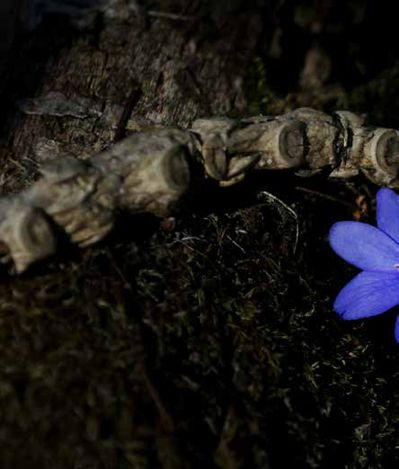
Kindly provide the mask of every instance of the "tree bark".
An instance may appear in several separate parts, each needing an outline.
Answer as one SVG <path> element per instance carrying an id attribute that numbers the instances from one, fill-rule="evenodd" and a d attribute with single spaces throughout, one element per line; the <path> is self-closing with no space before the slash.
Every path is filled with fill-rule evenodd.
<path id="1" fill-rule="evenodd" d="M 159 4 L 160 12 L 173 8 L 182 11 L 187 19 L 178 20 L 135 14 L 120 1 L 112 7 L 114 21 L 101 16 L 102 20 L 91 32 L 75 35 L 54 19 L 48 19 L 31 36 L 25 37 L 16 57 L 8 66 L 8 87 L 5 95 L 8 111 L 3 137 L 7 143 L 1 149 L 0 158 L 5 164 L 3 193 L 27 184 L 28 178 L 7 167 L 10 160 L 24 162 L 37 158 L 36 151 L 44 139 L 54 140 L 63 152 L 84 158 L 102 150 L 125 134 L 127 120 L 131 128 L 156 124 L 186 126 L 197 116 L 212 115 L 241 114 L 245 112 L 246 103 L 243 88 L 243 80 L 260 32 L 260 19 L 255 15 L 210 19 L 196 1 L 185 7 L 173 2 Z M 27 117 L 15 112 L 12 108 L 18 100 L 60 91 L 71 101 L 85 101 L 92 113 L 78 120 L 75 116 L 60 118 Z M 108 118 L 98 119 L 95 109 L 101 110 Z M 214 33 L 211 37 L 208 28 Z"/>

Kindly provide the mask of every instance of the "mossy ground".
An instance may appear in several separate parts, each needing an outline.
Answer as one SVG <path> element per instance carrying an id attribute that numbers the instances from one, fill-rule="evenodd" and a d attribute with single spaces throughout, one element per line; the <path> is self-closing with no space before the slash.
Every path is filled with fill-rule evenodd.
<path id="1" fill-rule="evenodd" d="M 349 183 L 328 182 L 324 177 L 308 180 L 282 175 L 259 175 L 235 188 L 218 191 L 212 186 L 200 201 L 192 200 L 194 209 L 178 218 L 175 230 L 162 230 L 154 219 L 136 218 L 124 220 L 112 238 L 100 246 L 66 256 L 18 278 L 2 274 L 0 284 L 0 468 L 228 468 L 394 468 L 399 460 L 397 437 L 399 417 L 399 357 L 393 334 L 394 317 L 390 314 L 365 321 L 341 322 L 331 309 L 334 296 L 355 271 L 331 253 L 327 240 L 328 229 L 336 221 L 360 216 L 363 221 L 373 221 L 375 188 L 361 177 Z M 390 72 L 379 71 L 350 86 L 339 96 L 354 110 L 371 110 L 378 123 L 390 123 L 398 105 L 393 98 L 399 90 L 394 64 Z M 280 91 L 267 81 L 267 60 L 261 55 L 249 80 L 260 80 L 255 105 L 261 104 L 263 113 L 279 103 Z M 384 98 L 390 102 L 389 115 L 385 114 Z"/>

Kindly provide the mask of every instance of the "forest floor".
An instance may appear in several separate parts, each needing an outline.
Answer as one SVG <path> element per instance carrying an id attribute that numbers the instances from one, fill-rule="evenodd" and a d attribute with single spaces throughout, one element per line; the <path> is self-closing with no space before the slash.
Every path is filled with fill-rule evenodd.
<path id="1" fill-rule="evenodd" d="M 342 322 L 332 310 L 333 298 L 355 271 L 334 255 L 326 239 L 334 221 L 356 219 L 374 224 L 376 187 L 361 176 L 349 181 L 329 181 L 324 173 L 309 179 L 283 173 L 254 175 L 238 186 L 222 189 L 210 186 L 177 218 L 174 229 L 161 228 L 158 220 L 144 216 L 123 220 L 108 240 L 83 252 L 72 250 L 16 278 L 3 269 L 0 274 L 0 461 L 1 469 L 192 468 L 386 468 L 398 465 L 399 380 L 399 349 L 393 337 L 393 314 L 356 322 Z M 66 149 L 86 157 L 108 146 L 116 134 L 108 128 L 98 128 L 89 120 L 23 115 L 14 105 L 21 99 L 56 91 L 130 106 L 132 119 L 186 125 L 196 116 L 278 114 L 303 105 L 326 111 L 346 109 L 367 114 L 371 124 L 399 128 L 399 52 L 394 48 L 396 28 L 394 15 L 375 2 L 352 1 L 333 6 L 323 0 L 298 8 L 287 2 L 195 2 L 185 8 L 177 1 L 153 2 L 152 11 L 174 11 L 186 17 L 180 21 L 154 15 L 144 19 L 135 15 L 113 19 L 101 18 L 80 31 L 56 16 L 46 17 L 40 26 L 16 40 L 3 87 L 0 146 L 2 195 L 13 193 L 35 181 L 39 162 L 33 149 L 44 137 L 62 142 Z M 372 34 L 383 24 L 383 33 Z"/>

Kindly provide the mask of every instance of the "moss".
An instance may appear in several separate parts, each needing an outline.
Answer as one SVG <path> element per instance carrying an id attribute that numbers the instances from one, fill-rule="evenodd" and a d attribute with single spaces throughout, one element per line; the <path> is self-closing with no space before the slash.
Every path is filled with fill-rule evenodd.
<path id="1" fill-rule="evenodd" d="M 290 95 L 284 95 L 278 92 L 276 88 L 273 84 L 267 73 L 270 67 L 266 60 L 260 56 L 256 56 L 248 69 L 245 85 L 248 102 L 248 111 L 250 115 L 277 115 L 288 111 L 295 107 Z"/>
<path id="2" fill-rule="evenodd" d="M 373 78 L 362 84 L 353 88 L 342 101 L 342 105 L 359 112 L 367 113 L 374 125 L 391 126 L 396 128 L 399 127 L 399 106 L 397 98 L 399 90 L 399 64 L 395 64 L 379 73 Z"/>
<path id="3" fill-rule="evenodd" d="M 261 57 L 256 57 L 253 61 L 249 69 L 247 78 L 246 79 L 246 85 L 248 90 L 249 110 L 250 115 L 266 114 L 268 107 L 273 100 L 273 96 L 270 93 L 266 77 L 266 67 Z"/>
<path id="4" fill-rule="evenodd" d="M 294 253 L 297 226 L 294 217 L 279 203 L 253 193 L 252 186 L 229 192 L 225 199 L 241 208 L 204 212 L 183 218 L 174 232 L 155 231 L 152 236 L 90 250 L 70 263 L 54 264 L 33 275 L 1 282 L 0 373 L 0 405 L 2 416 L 0 439 L 2 467 L 25 467 L 28 456 L 32 467 L 71 467 L 78 459 L 82 467 L 229 467 L 232 461 L 240 467 L 333 467 L 386 467 L 397 460 L 394 428 L 397 416 L 398 378 L 396 367 L 397 353 L 391 333 L 391 317 L 350 324 L 339 322 L 331 310 L 331 294 L 342 285 L 346 267 L 330 253 L 325 241 L 326 229 L 336 219 L 350 216 L 333 202 L 290 190 L 279 182 L 286 203 L 295 199 L 294 210 L 308 215 L 300 218 L 300 241 Z M 246 201 L 237 202 L 244 193 Z"/>

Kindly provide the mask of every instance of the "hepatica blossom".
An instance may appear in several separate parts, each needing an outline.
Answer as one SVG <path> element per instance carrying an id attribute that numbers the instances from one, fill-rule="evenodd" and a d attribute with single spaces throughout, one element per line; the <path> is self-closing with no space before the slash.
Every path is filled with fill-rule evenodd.
<path id="1" fill-rule="evenodd" d="M 352 221 L 336 222 L 332 227 L 329 234 L 329 241 L 334 251 L 346 261 L 362 270 L 339 293 L 334 303 L 334 309 L 344 320 L 354 320 L 378 315 L 399 304 L 399 196 L 392 190 L 384 188 L 377 193 L 377 227 L 364 223 Z M 397 316 L 395 328 L 395 338 L 399 343 L 399 316 Z"/>

